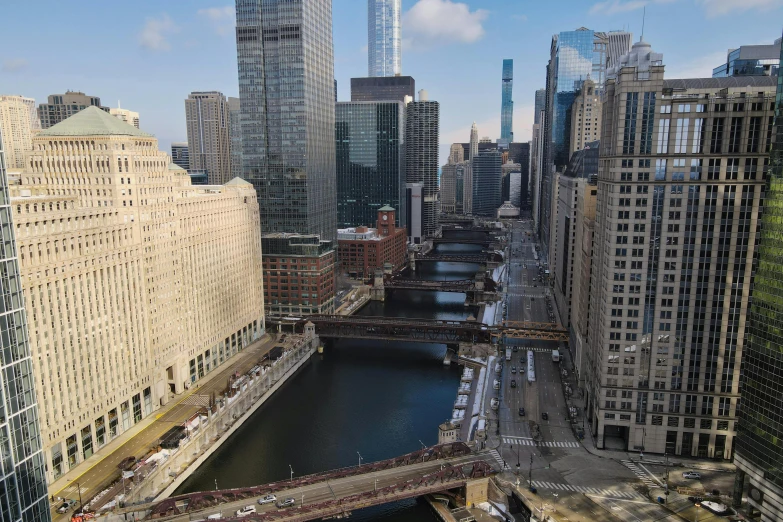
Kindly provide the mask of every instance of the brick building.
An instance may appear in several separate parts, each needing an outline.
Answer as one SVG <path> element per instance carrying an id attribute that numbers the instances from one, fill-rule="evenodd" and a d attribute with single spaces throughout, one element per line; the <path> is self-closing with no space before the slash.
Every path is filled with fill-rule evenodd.
<path id="1" fill-rule="evenodd" d="M 376 228 L 361 227 L 338 229 L 338 256 L 341 273 L 346 273 L 353 277 L 362 279 L 372 277 L 377 268 L 383 268 L 385 263 L 390 263 L 394 271 L 401 269 L 406 259 L 407 241 L 407 233 L 405 228 L 395 227 L 395 209 L 389 206 L 384 206 L 378 210 Z"/>

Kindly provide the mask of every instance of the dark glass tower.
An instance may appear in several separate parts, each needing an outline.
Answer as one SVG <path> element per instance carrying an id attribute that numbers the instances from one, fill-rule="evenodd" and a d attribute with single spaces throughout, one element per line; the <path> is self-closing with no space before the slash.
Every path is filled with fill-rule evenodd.
<path id="1" fill-rule="evenodd" d="M 743 496 L 742 483 L 746 473 L 751 485 L 749 501 L 762 512 L 762 521 L 782 520 L 783 516 L 783 438 L 783 317 L 783 76 L 779 75 L 777 81 L 776 111 L 774 120 L 775 138 L 770 157 L 770 168 L 762 218 L 758 262 L 752 293 L 752 305 L 749 316 L 748 338 L 743 355 L 741 388 L 742 398 L 735 452 L 735 463 L 740 471 L 736 495 Z M 783 44 L 779 51 L 783 62 Z"/>
<path id="2" fill-rule="evenodd" d="M 320 291 L 302 293 L 302 288 L 291 288 L 265 304 L 270 315 L 288 314 L 327 313 L 334 308 L 333 269 L 337 211 L 334 135 L 334 80 L 331 0 L 236 0 L 236 29 L 244 178 L 253 184 L 259 201 L 265 268 L 265 284 L 269 284 L 275 255 L 285 259 L 300 253 L 305 266 L 314 267 L 313 273 L 300 275 L 317 277 Z"/>
<path id="3" fill-rule="evenodd" d="M 407 213 L 405 209 L 404 126 L 404 105 L 400 102 L 345 102 L 336 104 L 335 126 L 337 177 L 338 221 L 339 228 L 374 225 L 378 210 L 387 204 L 397 210 L 397 226 L 404 226 Z"/>
<path id="4" fill-rule="evenodd" d="M 28 341 L 28 333 L 11 212 L 2 141 L 0 133 L 0 226 L 2 230 L 2 250 L 0 254 L 0 286 L 3 292 L 3 304 L 0 308 L 0 326 L 3 334 L 0 340 L 0 457 L 0 520 L 11 522 L 46 522 L 50 520 L 50 513 L 45 476 L 45 470 L 31 357 Z"/>
<path id="5" fill-rule="evenodd" d="M 513 59 L 504 59 L 502 70 L 502 95 L 501 118 L 501 132 L 500 139 L 509 142 L 513 141 L 513 103 L 512 99 L 513 79 Z"/>
<path id="6" fill-rule="evenodd" d="M 478 216 L 495 217 L 497 209 L 502 203 L 502 174 L 501 170 L 502 158 L 497 150 L 481 151 L 472 161 L 472 214 Z"/>
<path id="7" fill-rule="evenodd" d="M 421 100 L 417 102 L 409 102 L 406 108 L 406 130 L 405 134 L 406 146 L 406 175 L 407 183 L 419 183 L 423 184 L 422 223 L 423 234 L 427 237 L 431 237 L 436 233 L 440 211 L 438 172 L 439 114 L 439 102 Z"/>

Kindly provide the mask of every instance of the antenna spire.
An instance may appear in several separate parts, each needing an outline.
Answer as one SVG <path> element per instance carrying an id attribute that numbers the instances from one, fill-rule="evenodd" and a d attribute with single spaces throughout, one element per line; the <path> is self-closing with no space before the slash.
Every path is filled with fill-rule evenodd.
<path id="1" fill-rule="evenodd" d="M 641 34 L 640 39 L 640 41 L 643 41 L 644 32 L 646 13 L 646 4 L 643 8 L 643 21 Z"/>

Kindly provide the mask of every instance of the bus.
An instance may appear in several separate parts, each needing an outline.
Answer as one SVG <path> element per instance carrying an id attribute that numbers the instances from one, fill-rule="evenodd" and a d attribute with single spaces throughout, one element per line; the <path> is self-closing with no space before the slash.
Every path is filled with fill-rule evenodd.
<path id="1" fill-rule="evenodd" d="M 560 362 L 560 355 L 559 350 L 555 349 L 556 350 L 552 350 L 552 361 L 558 363 L 556 362 Z"/>
<path id="2" fill-rule="evenodd" d="M 505 360 L 507 361 L 511 361 L 512 355 L 512 349 L 510 348 L 506 348 L 506 356 Z"/>

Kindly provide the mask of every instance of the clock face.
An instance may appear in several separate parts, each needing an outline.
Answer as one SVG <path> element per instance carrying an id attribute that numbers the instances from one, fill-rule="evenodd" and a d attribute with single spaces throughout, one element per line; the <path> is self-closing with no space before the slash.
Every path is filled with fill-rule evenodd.
<path id="1" fill-rule="evenodd" d="M 383 220 L 386 221 L 388 220 L 388 215 L 385 215 L 385 213 L 382 217 Z"/>

